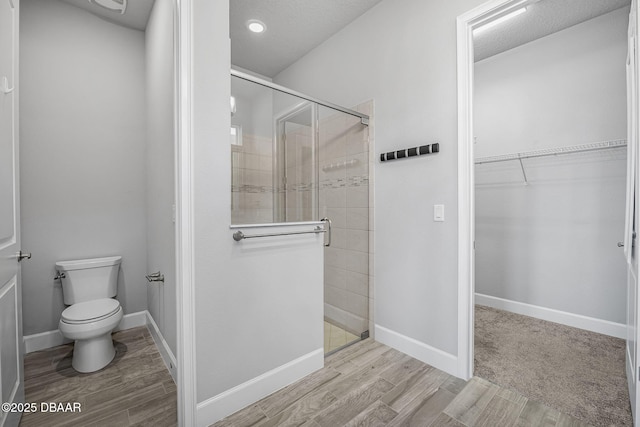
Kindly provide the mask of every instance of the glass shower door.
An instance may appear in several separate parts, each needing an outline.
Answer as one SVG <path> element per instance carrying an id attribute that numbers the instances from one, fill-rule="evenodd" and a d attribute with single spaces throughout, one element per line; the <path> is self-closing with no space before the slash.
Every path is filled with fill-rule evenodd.
<path id="1" fill-rule="evenodd" d="M 368 127 L 362 124 L 360 118 L 320 106 L 318 128 L 319 188 L 319 203 L 320 217 L 328 217 L 332 222 L 332 246 L 325 249 L 325 352 L 331 352 L 368 336 L 369 320 L 369 174 Z"/>

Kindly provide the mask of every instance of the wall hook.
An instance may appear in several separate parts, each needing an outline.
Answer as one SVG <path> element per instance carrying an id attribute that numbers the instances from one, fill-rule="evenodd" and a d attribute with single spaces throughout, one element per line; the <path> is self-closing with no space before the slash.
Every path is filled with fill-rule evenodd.
<path id="1" fill-rule="evenodd" d="M 1 81 L 2 85 L 0 88 L 0 89 L 4 94 L 8 94 L 12 92 L 13 92 L 14 88 L 12 86 L 10 89 L 8 79 L 6 76 L 3 76 Z"/>

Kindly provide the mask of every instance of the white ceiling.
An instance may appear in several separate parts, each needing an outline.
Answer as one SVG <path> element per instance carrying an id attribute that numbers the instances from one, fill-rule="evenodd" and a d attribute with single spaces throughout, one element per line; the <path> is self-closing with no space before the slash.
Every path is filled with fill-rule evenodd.
<path id="1" fill-rule="evenodd" d="M 155 0 L 129 0 L 124 14 L 108 10 L 100 6 L 96 5 L 88 0 L 62 0 L 68 3 L 88 11 L 110 22 L 133 29 L 144 31 Z"/>
<path id="2" fill-rule="evenodd" d="M 527 12 L 514 17 L 492 28 L 474 35 L 474 44 L 475 60 L 478 61 L 556 32 L 612 11 L 629 5 L 632 0 L 541 0 L 527 6 Z"/>
<path id="3" fill-rule="evenodd" d="M 230 0 L 231 64 L 269 77 L 273 77 L 378 3 L 379 0 Z M 475 61 L 486 58 L 580 23 L 630 4 L 631 0 L 532 0 L 527 12 L 474 36 Z M 250 33 L 245 26 L 248 19 L 258 19 L 266 24 L 267 30 L 261 34 Z M 427 1 L 446 1 L 442 0 L 422 0 Z"/>
<path id="4" fill-rule="evenodd" d="M 233 65 L 250 70 L 268 77 L 273 77 L 381 1 L 382 0 L 230 0 L 230 17 L 231 61 Z M 246 22 L 250 19 L 257 19 L 266 24 L 266 32 L 259 34 L 251 33 L 246 27 Z"/>
<path id="5" fill-rule="evenodd" d="M 230 0 L 230 18 L 231 60 L 232 64 L 269 77 L 273 77 L 381 1 L 373 0 Z M 495 27 L 474 35 L 475 60 L 478 61 L 631 4 L 631 0 L 532 0 L 526 12 Z M 129 0 L 125 14 L 109 11 L 86 0 L 62 0 L 86 10 L 108 21 L 130 28 L 144 31 L 155 0 Z M 260 35 L 247 31 L 246 22 L 250 19 L 258 19 L 266 24 L 267 30 Z"/>

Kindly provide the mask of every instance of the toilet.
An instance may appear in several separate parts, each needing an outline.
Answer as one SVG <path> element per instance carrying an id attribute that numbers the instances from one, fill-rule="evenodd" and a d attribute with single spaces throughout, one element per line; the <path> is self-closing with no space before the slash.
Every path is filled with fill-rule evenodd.
<path id="1" fill-rule="evenodd" d="M 59 325 L 59 329 L 64 337 L 75 341 L 72 362 L 72 366 L 76 371 L 84 373 L 92 372 L 102 369 L 110 363 L 115 356 L 115 350 L 111 335 L 112 331 L 117 327 L 123 316 L 123 311 L 118 300 L 114 299 L 117 292 L 118 274 L 122 258 L 121 256 L 64 261 L 56 262 L 56 269 L 61 280 L 64 303 L 69 306 L 62 313 Z"/>

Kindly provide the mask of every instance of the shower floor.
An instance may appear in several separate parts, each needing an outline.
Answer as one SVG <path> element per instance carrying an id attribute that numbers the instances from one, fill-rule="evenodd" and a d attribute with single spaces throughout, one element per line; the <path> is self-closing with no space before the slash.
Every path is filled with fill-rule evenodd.
<path id="1" fill-rule="evenodd" d="M 326 321 L 324 321 L 324 352 L 327 353 L 345 345 L 359 340 L 361 338 L 345 330 Z"/>

